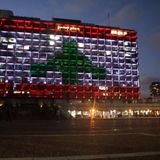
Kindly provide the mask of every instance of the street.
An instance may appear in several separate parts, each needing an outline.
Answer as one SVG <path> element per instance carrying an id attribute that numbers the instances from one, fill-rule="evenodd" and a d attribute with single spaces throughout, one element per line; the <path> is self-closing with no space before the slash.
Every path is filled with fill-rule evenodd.
<path id="1" fill-rule="evenodd" d="M 14 121 L 10 122 L 0 121 L 0 159 L 9 158 L 20 157 L 56 157 L 56 159 L 64 158 L 65 160 L 66 155 L 70 157 L 66 159 L 100 159 L 113 158 L 118 158 L 127 159 L 123 157 L 130 157 L 134 159 L 138 159 L 139 157 L 143 157 L 147 160 L 146 156 L 152 156 L 152 159 L 159 159 L 160 155 L 160 119 L 152 118 L 142 118 L 140 119 L 124 119 L 102 120 L 88 120 L 78 119 L 72 120 L 44 121 Z"/>

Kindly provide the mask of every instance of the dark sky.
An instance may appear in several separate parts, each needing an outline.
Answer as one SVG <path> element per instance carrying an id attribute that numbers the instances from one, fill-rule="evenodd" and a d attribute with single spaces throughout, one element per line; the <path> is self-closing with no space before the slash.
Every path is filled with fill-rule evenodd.
<path id="1" fill-rule="evenodd" d="M 79 19 L 85 22 L 93 23 L 101 25 L 108 25 L 130 29 L 135 29 L 138 33 L 139 60 L 140 79 L 141 89 L 142 96 L 149 96 L 149 86 L 152 81 L 160 81 L 160 0 L 98 0 L 0 0 L 0 9 L 8 9 L 13 11 L 15 15 L 23 16 L 38 17 L 45 20 L 45 19 L 49 20 L 54 17 L 63 18 L 75 19 Z M 108 13 L 110 13 L 110 25 L 107 18 Z"/>

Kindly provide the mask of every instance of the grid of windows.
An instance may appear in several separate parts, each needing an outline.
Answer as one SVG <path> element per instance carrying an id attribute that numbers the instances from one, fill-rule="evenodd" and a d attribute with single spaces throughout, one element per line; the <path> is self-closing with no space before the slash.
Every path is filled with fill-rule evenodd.
<path id="1" fill-rule="evenodd" d="M 139 87 L 138 55 L 137 49 L 136 36 L 135 31 L 115 29 L 114 28 L 98 27 L 83 25 L 77 25 L 61 24 L 54 22 L 20 20 L 12 19 L 14 20 L 1 19 L 0 42 L 0 78 L 1 82 L 14 82 L 14 89 L 19 83 L 40 84 L 65 85 L 94 86 L 98 87 L 98 91 L 96 91 L 95 95 L 100 92 L 104 92 L 102 94 L 104 98 L 109 97 L 109 92 L 108 87 L 112 89 L 112 97 L 115 96 L 119 91 L 119 96 L 122 96 L 121 91 L 124 87 L 132 88 L 131 93 L 137 97 L 139 96 L 139 88 L 136 92 L 132 90 Z M 119 87 L 118 92 L 114 91 L 114 87 Z M 126 89 L 123 94 L 127 93 L 127 89 Z M 77 96 L 79 92 L 76 88 Z M 103 85 L 105 88 L 101 89 Z"/>

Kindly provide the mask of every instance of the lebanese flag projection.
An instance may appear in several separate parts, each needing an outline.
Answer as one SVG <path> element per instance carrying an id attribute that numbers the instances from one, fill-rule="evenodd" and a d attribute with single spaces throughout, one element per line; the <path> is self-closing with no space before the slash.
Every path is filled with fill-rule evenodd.
<path id="1" fill-rule="evenodd" d="M 42 98 L 53 98 L 58 99 L 62 98 L 77 99 L 94 99 L 95 97 L 98 99 L 139 99 L 139 87 L 130 87 L 126 85 L 116 86 L 112 86 L 106 83 L 108 76 L 106 69 L 107 69 L 104 59 L 108 59 L 107 54 L 111 55 L 111 45 L 106 44 L 105 40 L 108 39 L 113 41 L 114 39 L 128 42 L 136 40 L 136 36 L 134 31 L 115 29 L 105 27 L 101 27 L 82 25 L 73 26 L 68 24 L 64 25 L 53 22 L 45 22 L 36 20 L 6 19 L 0 19 L 0 27 L 4 34 L 0 40 L 4 44 L 1 52 L 2 60 L 8 56 L 9 61 L 16 60 L 13 63 L 7 64 L 10 71 L 7 71 L 5 64 L 1 68 L 6 70 L 1 72 L 1 75 L 3 82 L 0 82 L 0 96 L 6 96 L 12 93 L 16 96 L 22 96 Z M 44 47 L 47 51 L 48 47 L 53 48 L 58 44 L 57 40 L 59 37 L 63 38 L 62 44 L 63 46 L 58 47 L 63 50 L 56 53 L 51 51 L 51 55 L 44 51 L 45 54 L 48 54 L 43 62 L 41 62 L 43 58 L 38 57 L 44 52 L 38 52 Z M 103 39 L 104 43 L 97 46 L 93 44 L 98 42 L 88 42 L 76 43 L 80 38 L 85 37 L 90 41 L 95 41 Z M 97 53 L 93 53 L 92 50 L 99 50 L 93 47 L 105 48 L 103 47 L 110 48 L 104 50 L 104 55 L 100 57 Z M 9 83 L 9 78 L 15 76 L 23 78 L 18 82 Z M 88 55 L 84 52 L 85 43 L 90 44 L 90 55 Z M 122 46 L 118 49 L 124 50 L 128 51 L 127 47 Z M 21 72 L 26 71 L 24 77 L 17 72 Z M 127 56 L 132 56 L 132 54 L 124 53 L 127 61 Z M 35 62 L 30 62 L 30 60 L 36 60 L 40 60 Z M 27 44 L 23 45 L 23 41 L 27 41 Z M 12 37 L 4 37 L 7 34 Z M 98 59 L 97 62 L 92 59 L 94 58 Z M 77 41 L 71 39 L 76 37 Z M 135 47 L 131 49 L 135 52 Z M 29 68 L 22 69 L 24 66 Z M 78 49 L 84 50 L 79 52 Z M 22 58 L 24 61 L 19 62 Z M 36 55 L 34 58 L 34 50 Z M 99 61 L 101 57 L 102 62 Z M 113 70 L 111 63 L 110 66 Z M 64 40 L 65 37 L 68 40 Z M 42 43 L 46 43 L 43 46 Z M 116 61 L 113 57 L 112 59 Z M 6 82 L 6 77 L 8 78 Z"/>

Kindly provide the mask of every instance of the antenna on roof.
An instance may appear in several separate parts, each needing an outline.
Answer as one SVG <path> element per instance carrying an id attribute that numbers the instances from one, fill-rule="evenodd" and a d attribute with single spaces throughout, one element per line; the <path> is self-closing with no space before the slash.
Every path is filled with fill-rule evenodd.
<path id="1" fill-rule="evenodd" d="M 105 26 L 110 26 L 111 24 L 110 17 L 110 13 L 106 8 L 105 13 Z"/>
<path id="2" fill-rule="evenodd" d="M 112 25 L 109 23 L 111 23 L 110 18 L 110 12 L 108 12 L 107 15 L 107 22 L 108 26 Z"/>

